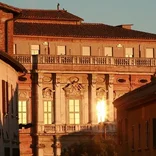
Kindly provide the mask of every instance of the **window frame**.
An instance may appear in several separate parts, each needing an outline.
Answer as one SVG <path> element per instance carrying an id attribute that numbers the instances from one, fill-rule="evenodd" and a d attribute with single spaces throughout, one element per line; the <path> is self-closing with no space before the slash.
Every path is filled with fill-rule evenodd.
<path id="1" fill-rule="evenodd" d="M 68 124 L 75 125 L 77 125 L 81 124 L 81 110 L 82 112 L 81 107 L 81 99 L 79 98 L 69 98 L 67 101 L 68 109 L 67 116 L 68 120 Z M 70 121 L 70 113 L 69 108 L 70 110 L 69 105 L 69 101 L 72 100 L 74 101 L 74 109 L 75 107 L 75 101 L 78 100 L 79 102 L 79 113 L 78 111 L 79 117 L 79 123 L 76 123 L 75 120 L 75 113 L 76 113 L 74 110 L 73 114 L 74 112 L 74 121 L 72 124 Z M 72 112 L 71 111 L 71 113 L 72 113 Z"/>
<path id="2" fill-rule="evenodd" d="M 66 46 L 64 45 L 58 45 L 57 48 L 57 55 L 66 55 Z M 60 51 L 59 49 L 60 47 Z M 65 49 L 62 49 L 63 48 Z"/>
<path id="3" fill-rule="evenodd" d="M 40 45 L 36 44 L 33 44 L 30 46 L 31 50 L 31 55 L 39 55 L 40 53 Z"/>
<path id="4" fill-rule="evenodd" d="M 27 124 L 28 122 L 28 100 L 24 99 L 19 99 L 18 101 L 18 123 L 21 124 Z M 25 108 L 26 106 L 25 111 L 22 110 L 20 113 L 19 107 L 20 103 L 19 105 L 19 102 L 23 102 L 21 103 L 25 102 L 26 105 Z M 25 112 L 26 115 L 25 120 L 27 121 L 23 122 L 23 115 Z M 20 115 L 19 114 L 21 113 L 22 114 L 22 118 L 20 119 Z M 23 106 L 21 107 L 23 108 Z M 19 121 L 21 120 L 21 122 Z"/>
<path id="5" fill-rule="evenodd" d="M 43 100 L 43 121 L 45 125 L 52 124 L 54 120 L 54 115 L 53 117 L 54 113 L 54 109 L 53 102 L 52 100 Z M 50 112 L 48 112 L 48 105 L 47 107 L 47 111 L 45 111 L 45 106 L 45 102 L 48 102 L 46 103 L 47 105 L 49 101 L 50 103 L 51 101 L 51 107 Z M 47 121 L 45 123 L 45 114 L 47 116 L 47 120 L 46 118 Z M 50 115 L 51 116 L 49 119 L 49 113 Z"/>
<path id="6" fill-rule="evenodd" d="M 82 56 L 91 56 L 91 46 L 82 46 Z M 86 52 L 87 48 L 89 51 L 88 50 L 86 54 Z"/>
<path id="7" fill-rule="evenodd" d="M 132 58 L 134 57 L 134 48 L 130 47 L 126 47 L 125 50 L 125 57 Z M 130 54 L 129 52 L 130 48 L 132 50 Z M 127 50 L 128 50 L 128 51 L 127 52 Z"/>
<path id="8" fill-rule="evenodd" d="M 154 58 L 154 48 L 146 48 L 145 53 L 145 57 L 147 58 Z M 152 57 L 150 57 L 151 55 L 151 54 L 149 55 L 147 55 L 147 50 L 152 50 L 151 52 L 152 52 Z M 150 51 L 148 51 L 148 52 L 149 52 Z"/>
<path id="9" fill-rule="evenodd" d="M 109 47 L 104 47 L 104 56 L 113 57 L 113 47 L 111 47 L 107 46 Z M 109 54 L 111 51 L 111 55 Z"/>

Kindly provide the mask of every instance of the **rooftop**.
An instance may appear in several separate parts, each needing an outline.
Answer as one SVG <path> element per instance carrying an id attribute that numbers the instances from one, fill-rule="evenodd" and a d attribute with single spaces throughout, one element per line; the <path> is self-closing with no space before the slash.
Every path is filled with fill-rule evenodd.
<path id="1" fill-rule="evenodd" d="M 63 24 L 43 23 L 37 23 L 19 22 L 15 22 L 14 33 L 14 35 L 25 35 L 40 36 L 44 36 L 63 37 L 72 37 L 91 38 L 103 38 L 126 39 L 156 39 L 156 34 L 153 34 L 139 31 L 128 29 L 123 28 L 115 26 L 105 25 L 107 24 L 87 23 L 82 23 L 77 25 L 67 24 Z"/>

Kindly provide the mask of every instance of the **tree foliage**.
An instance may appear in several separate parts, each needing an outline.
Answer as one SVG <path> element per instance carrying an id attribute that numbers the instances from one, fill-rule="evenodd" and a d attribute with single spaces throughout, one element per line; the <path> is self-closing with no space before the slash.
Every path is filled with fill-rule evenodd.
<path id="1" fill-rule="evenodd" d="M 115 156 L 117 151 L 116 145 L 114 141 L 112 140 L 106 140 L 101 136 L 94 136 L 92 139 L 84 142 L 76 143 L 73 144 L 67 149 L 62 152 L 61 156 Z"/>

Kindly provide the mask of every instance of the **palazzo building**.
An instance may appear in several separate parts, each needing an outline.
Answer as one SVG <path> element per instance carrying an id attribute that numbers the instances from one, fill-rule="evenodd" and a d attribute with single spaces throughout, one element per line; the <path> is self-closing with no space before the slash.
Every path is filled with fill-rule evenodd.
<path id="1" fill-rule="evenodd" d="M 58 6 L 56 10 L 21 9 L 21 15 L 14 21 L 13 52 L 12 56 L 18 61 L 24 65 L 28 72 L 25 76 L 21 77 L 19 84 L 19 122 L 24 128 L 20 129 L 20 146 L 21 156 L 28 156 L 32 155 L 36 156 L 61 155 L 61 150 L 66 149 L 70 144 L 83 140 L 87 140 L 90 136 L 105 132 L 99 123 L 107 122 L 106 130 L 108 134 L 113 135 L 115 131 L 114 123 L 116 122 L 116 110 L 112 104 L 113 100 L 128 92 L 149 82 L 155 70 L 156 62 L 156 35 L 154 34 L 133 30 L 131 24 L 126 24 L 115 26 L 111 26 L 106 24 L 92 23 L 85 23 L 82 18 L 72 14 Z M 32 127 L 28 128 L 30 124 Z"/>

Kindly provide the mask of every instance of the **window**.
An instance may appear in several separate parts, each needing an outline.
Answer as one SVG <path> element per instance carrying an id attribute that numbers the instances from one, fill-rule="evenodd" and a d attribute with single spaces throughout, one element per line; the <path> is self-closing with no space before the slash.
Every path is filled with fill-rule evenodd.
<path id="1" fill-rule="evenodd" d="M 80 100 L 77 99 L 75 100 L 70 99 L 69 102 L 69 124 L 80 124 Z"/>
<path id="2" fill-rule="evenodd" d="M 156 118 L 153 118 L 153 148 L 156 148 Z"/>
<path id="3" fill-rule="evenodd" d="M 146 51 L 145 57 L 148 58 L 154 58 L 154 49 L 152 48 L 147 48 Z"/>
<path id="4" fill-rule="evenodd" d="M 134 57 L 134 49 L 132 48 L 125 48 L 125 57 Z"/>
<path id="5" fill-rule="evenodd" d="M 85 56 L 90 56 L 91 54 L 91 47 L 89 46 L 86 46 L 82 47 L 82 55 Z"/>
<path id="6" fill-rule="evenodd" d="M 135 137 L 134 130 L 134 124 L 132 127 L 132 150 L 134 150 L 134 144 L 135 140 L 134 142 Z"/>
<path id="7" fill-rule="evenodd" d="M 19 123 L 26 124 L 27 122 L 27 101 L 19 101 L 18 104 L 18 113 L 19 119 Z"/>
<path id="8" fill-rule="evenodd" d="M 52 124 L 52 101 L 44 101 L 44 124 Z"/>
<path id="9" fill-rule="evenodd" d="M 34 55 L 38 55 L 39 53 L 39 49 L 40 51 L 39 45 L 31 45 L 31 54 Z"/>
<path id="10" fill-rule="evenodd" d="M 105 56 L 113 56 L 113 48 L 111 47 L 105 47 Z"/>
<path id="11" fill-rule="evenodd" d="M 66 46 L 57 46 L 57 55 L 66 55 Z"/>
<path id="12" fill-rule="evenodd" d="M 141 147 L 141 124 L 138 124 L 138 149 L 142 148 Z"/>
<path id="13" fill-rule="evenodd" d="M 150 122 L 146 121 L 146 127 L 145 125 L 146 131 L 146 148 L 150 147 L 149 146 L 149 123 Z"/>
<path id="14" fill-rule="evenodd" d="M 8 82 L 7 82 L 3 80 L 2 81 L 2 101 L 3 111 L 3 115 L 6 115 L 8 112 L 8 102 L 9 104 L 8 99 Z"/>

